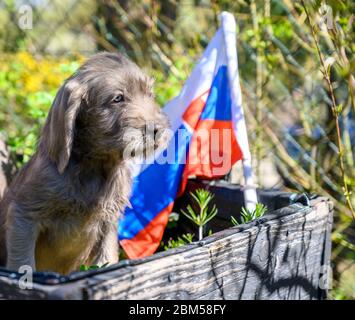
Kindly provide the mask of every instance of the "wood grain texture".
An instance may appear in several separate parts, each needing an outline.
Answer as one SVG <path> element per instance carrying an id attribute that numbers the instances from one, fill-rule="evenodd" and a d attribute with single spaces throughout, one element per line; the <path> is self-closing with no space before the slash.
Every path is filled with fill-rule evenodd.
<path id="1" fill-rule="evenodd" d="M 176 249 L 156 254 L 148 258 L 132 261 L 124 261 L 100 271 L 85 273 L 77 273 L 66 279 L 64 283 L 52 285 L 35 283 L 33 290 L 19 290 L 17 284 L 17 280 L 0 275 L 0 298 L 49 299 L 323 299 L 326 294 L 327 279 L 326 273 L 330 264 L 330 235 L 332 220 L 332 204 L 324 198 L 315 198 L 309 207 L 298 203 L 273 211 L 260 220 L 219 232 L 199 242 Z"/>
<path id="2" fill-rule="evenodd" d="M 316 299 L 321 298 L 322 293 L 319 287 L 319 282 L 322 275 L 322 266 L 328 262 L 323 260 L 323 247 L 327 242 L 329 209 L 326 201 L 320 201 L 311 209 L 302 209 L 293 214 L 242 230 L 234 228 L 227 234 L 222 232 L 196 247 L 187 248 L 182 252 L 151 261 L 141 265 L 124 270 L 119 270 L 89 279 L 85 288 L 88 297 L 94 299 L 253 299 Z"/>

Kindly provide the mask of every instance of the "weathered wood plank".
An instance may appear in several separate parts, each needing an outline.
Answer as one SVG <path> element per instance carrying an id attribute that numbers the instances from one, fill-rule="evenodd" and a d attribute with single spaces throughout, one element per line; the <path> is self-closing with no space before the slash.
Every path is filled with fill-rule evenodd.
<path id="1" fill-rule="evenodd" d="M 322 251 L 320 247 L 325 241 L 328 226 L 328 203 L 324 201 L 319 203 L 311 210 L 303 210 L 279 220 L 276 219 L 227 236 L 217 235 L 205 245 L 154 261 L 133 268 L 128 272 L 119 270 L 110 274 L 103 274 L 98 280 L 95 276 L 89 280 L 85 289 L 89 297 L 95 299 L 106 299 L 110 298 L 121 299 L 197 299 L 201 298 L 260 299 L 281 299 L 305 297 L 313 299 L 319 298 L 320 291 L 318 284 L 321 275 Z"/>
<path id="2" fill-rule="evenodd" d="M 35 284 L 34 290 L 24 292 L 16 287 L 16 280 L 5 279 L 0 275 L 0 298 L 10 297 L 58 299 L 316 299 L 323 298 L 326 292 L 319 284 L 330 261 L 330 235 L 332 219 L 332 207 L 330 202 L 323 198 L 318 198 L 311 202 L 311 207 L 295 204 L 273 211 L 259 221 L 221 231 L 197 243 L 154 255 L 148 258 L 134 261 L 125 261 L 100 271 L 89 273 L 78 273 L 69 277 L 70 282 L 53 285 Z M 7 286 L 4 291 L 3 284 Z"/>

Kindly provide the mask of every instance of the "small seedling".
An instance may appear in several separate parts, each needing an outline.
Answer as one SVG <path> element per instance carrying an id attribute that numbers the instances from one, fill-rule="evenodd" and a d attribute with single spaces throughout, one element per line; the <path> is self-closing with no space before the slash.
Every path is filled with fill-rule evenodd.
<path id="1" fill-rule="evenodd" d="M 87 271 L 99 269 L 106 267 L 109 263 L 108 262 L 102 265 L 103 266 L 95 265 L 89 265 L 91 266 L 85 265 L 80 265 L 80 271 Z"/>
<path id="2" fill-rule="evenodd" d="M 170 238 L 165 246 L 163 242 L 162 241 L 162 245 L 165 251 L 166 250 L 176 248 L 193 242 L 193 240 L 194 234 L 188 233 L 183 235 L 181 236 L 183 237 L 178 237 L 177 240 L 171 239 Z"/>
<path id="3" fill-rule="evenodd" d="M 238 222 L 236 218 L 232 216 L 231 219 L 232 224 L 235 226 L 237 225 L 246 223 L 259 218 L 263 216 L 266 212 L 267 211 L 267 207 L 261 203 L 257 203 L 255 209 L 256 210 L 250 210 L 243 207 L 241 211 L 241 223 Z"/>
<path id="4" fill-rule="evenodd" d="M 203 226 L 207 224 L 209 221 L 215 217 L 218 211 L 214 204 L 211 210 L 209 210 L 208 206 L 211 200 L 213 199 L 214 195 L 210 192 L 206 190 L 202 189 L 197 189 L 194 193 L 190 192 L 190 194 L 197 204 L 199 208 L 197 213 L 192 209 L 191 205 L 187 205 L 187 212 L 181 209 L 181 213 L 185 215 L 189 219 L 197 225 L 199 229 L 199 240 L 202 240 L 203 236 Z"/>

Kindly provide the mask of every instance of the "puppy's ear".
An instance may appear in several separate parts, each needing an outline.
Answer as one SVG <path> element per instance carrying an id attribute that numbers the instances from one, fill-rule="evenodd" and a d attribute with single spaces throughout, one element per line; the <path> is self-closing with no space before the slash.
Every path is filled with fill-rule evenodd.
<path id="1" fill-rule="evenodd" d="M 44 128 L 43 135 L 48 153 L 52 161 L 56 163 L 59 173 L 63 173 L 68 163 L 71 153 L 75 130 L 75 121 L 79 111 L 83 98 L 84 92 L 83 88 L 75 78 L 71 78 L 65 82 L 58 92 L 53 103 Z"/>

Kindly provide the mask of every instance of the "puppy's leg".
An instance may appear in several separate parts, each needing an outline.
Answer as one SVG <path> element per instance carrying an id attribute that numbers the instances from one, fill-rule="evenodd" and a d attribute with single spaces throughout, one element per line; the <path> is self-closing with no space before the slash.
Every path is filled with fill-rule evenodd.
<path id="1" fill-rule="evenodd" d="M 107 263 L 112 264 L 118 262 L 118 246 L 117 227 L 117 223 L 105 223 L 102 229 L 101 237 L 99 239 L 93 250 L 92 255 L 92 264 L 100 266 Z"/>
<path id="2" fill-rule="evenodd" d="M 24 265 L 27 265 L 31 267 L 34 272 L 35 268 L 35 249 L 38 232 L 37 224 L 30 218 L 24 217 L 11 206 L 9 209 L 13 211 L 9 213 L 9 217 L 6 241 L 7 251 L 7 268 L 11 270 L 18 271 L 19 268 Z"/>

